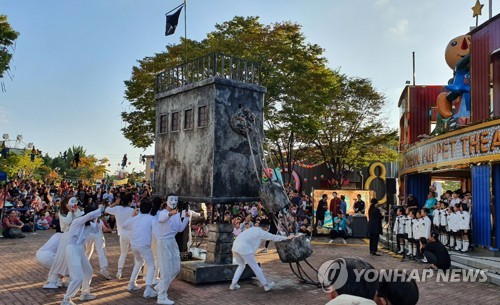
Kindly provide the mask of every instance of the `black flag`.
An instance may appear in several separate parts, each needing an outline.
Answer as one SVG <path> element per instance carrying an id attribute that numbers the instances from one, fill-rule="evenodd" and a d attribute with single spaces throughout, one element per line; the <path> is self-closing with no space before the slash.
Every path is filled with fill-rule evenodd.
<path id="1" fill-rule="evenodd" d="M 179 16 L 183 7 L 182 5 L 176 12 L 170 15 L 166 15 L 166 27 L 165 36 L 171 35 L 174 34 L 175 31 L 178 23 Z"/>

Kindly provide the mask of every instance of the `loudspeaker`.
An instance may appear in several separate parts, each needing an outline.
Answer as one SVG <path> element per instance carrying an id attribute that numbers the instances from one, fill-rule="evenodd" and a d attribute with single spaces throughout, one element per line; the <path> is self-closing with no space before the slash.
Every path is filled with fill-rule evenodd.
<path id="1" fill-rule="evenodd" d="M 398 193 L 396 191 L 397 186 L 396 185 L 396 178 L 386 178 L 386 190 L 387 194 L 394 194 Z"/>

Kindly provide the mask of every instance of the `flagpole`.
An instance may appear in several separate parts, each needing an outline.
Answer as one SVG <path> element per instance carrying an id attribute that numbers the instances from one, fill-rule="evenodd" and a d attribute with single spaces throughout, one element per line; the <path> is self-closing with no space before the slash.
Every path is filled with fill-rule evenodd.
<path id="1" fill-rule="evenodd" d="M 187 64 L 187 16 L 187 0 L 184 0 L 184 17 L 185 21 L 184 25 L 185 29 L 185 61 Z"/>

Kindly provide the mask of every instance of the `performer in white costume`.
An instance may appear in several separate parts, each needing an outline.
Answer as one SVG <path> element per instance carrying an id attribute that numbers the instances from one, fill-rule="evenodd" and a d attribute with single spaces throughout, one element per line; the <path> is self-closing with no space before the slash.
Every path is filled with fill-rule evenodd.
<path id="1" fill-rule="evenodd" d="M 137 208 L 130 218 L 123 224 L 123 228 L 129 231 L 129 236 L 135 263 L 128 287 L 129 291 L 139 290 L 141 287 L 136 283 L 139 272 L 145 261 L 147 268 L 147 273 L 145 278 L 146 288 L 143 296 L 146 298 L 157 297 L 157 292 L 152 287 L 153 278 L 155 274 L 155 267 L 153 253 L 151 248 L 152 234 L 152 225 L 154 218 L 150 213 L 152 205 L 149 199 L 142 199 L 140 203 L 140 214 Z"/>
<path id="2" fill-rule="evenodd" d="M 156 228 L 157 247 L 158 261 L 161 275 L 160 282 L 156 287 L 158 294 L 157 303 L 171 305 L 175 303 L 168 298 L 167 292 L 170 285 L 180 271 L 180 252 L 174 236 L 178 233 L 184 231 L 189 222 L 190 215 L 189 211 L 185 213 L 183 221 L 181 218 L 181 214 L 179 214 L 177 209 L 178 197 L 174 195 L 169 195 L 166 203 L 166 207 L 160 211 Z"/>
<path id="3" fill-rule="evenodd" d="M 62 235 L 63 234 L 59 232 L 55 232 L 51 237 L 36 253 L 36 260 L 43 266 L 48 269 L 50 269 L 53 263 L 60 241 Z"/>
<path id="4" fill-rule="evenodd" d="M 66 251 L 66 260 L 68 265 L 69 275 L 71 279 L 63 299 L 60 305 L 75 305 L 71 300 L 81 288 L 80 301 L 94 300 L 96 297 L 90 293 L 90 283 L 92 278 L 93 270 L 85 253 L 85 248 L 86 240 L 90 232 L 96 233 L 97 229 L 96 220 L 101 215 L 104 210 L 103 206 L 98 209 L 91 205 L 85 206 L 85 213 L 84 215 L 73 220 L 68 231 L 69 236 Z"/>
<path id="5" fill-rule="evenodd" d="M 60 226 L 63 233 L 61 237 L 54 261 L 49 271 L 47 283 L 42 288 L 56 288 L 61 287 L 64 285 L 62 280 L 64 276 L 68 274 L 68 269 L 65 256 L 68 239 L 68 230 L 73 220 L 84 213 L 77 207 L 78 201 L 76 197 L 67 198 L 61 202 L 61 209 L 59 213 Z"/>
<path id="6" fill-rule="evenodd" d="M 123 228 L 123 224 L 132 216 L 134 209 L 130 208 L 126 200 L 121 196 L 115 199 L 117 200 L 109 207 L 104 212 L 115 216 L 118 229 L 119 240 L 120 244 L 120 256 L 118 262 L 118 270 L 116 276 L 117 279 L 121 279 L 123 267 L 124 266 L 130 243 L 129 235 L 127 230 Z"/>
<path id="7" fill-rule="evenodd" d="M 155 272 L 155 276 L 153 280 L 153 284 L 155 285 L 159 283 L 160 281 L 159 272 L 159 268 L 157 250 L 157 243 L 156 234 L 157 230 L 158 218 L 161 207 L 163 203 L 162 199 L 159 197 L 155 197 L 152 202 L 151 216 L 152 215 L 153 216 L 152 225 L 152 241 L 151 246 L 154 258 L 154 264 L 156 267 Z"/>
<path id="8" fill-rule="evenodd" d="M 111 277 L 108 270 L 108 262 L 106 252 L 105 240 L 102 228 L 102 222 L 99 218 L 96 225 L 97 227 L 97 233 L 90 233 L 87 239 L 86 254 L 89 260 L 90 260 L 93 253 L 95 247 L 98 257 L 100 269 L 99 273 L 110 281 Z"/>
<path id="9" fill-rule="evenodd" d="M 263 240 L 269 240 L 277 242 L 292 238 L 295 236 L 284 237 L 286 236 L 275 235 L 268 232 L 266 227 L 252 227 L 247 229 L 238 235 L 235 240 L 232 247 L 233 257 L 238 265 L 229 288 L 231 290 L 236 290 L 240 288 L 238 281 L 244 270 L 247 263 L 255 274 L 266 292 L 272 289 L 274 282 L 268 282 L 264 276 L 262 271 L 257 262 L 254 255 L 256 251 L 257 251 Z"/>

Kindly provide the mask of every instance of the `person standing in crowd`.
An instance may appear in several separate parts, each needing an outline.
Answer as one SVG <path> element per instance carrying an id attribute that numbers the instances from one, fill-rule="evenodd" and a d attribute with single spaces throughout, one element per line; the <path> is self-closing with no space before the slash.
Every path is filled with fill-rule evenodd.
<path id="1" fill-rule="evenodd" d="M 461 195 L 461 190 L 459 189 L 452 193 L 452 198 L 450 200 L 450 206 L 454 206 L 453 207 L 457 204 L 461 203 L 461 200 L 459 196 Z"/>
<path id="2" fill-rule="evenodd" d="M 428 209 L 429 209 L 429 213 L 428 217 L 432 219 L 433 219 L 434 211 L 437 207 L 436 205 L 437 203 L 436 195 L 433 191 L 429 191 L 426 202 L 425 201 L 424 207 Z"/>
<path id="3" fill-rule="evenodd" d="M 329 208 L 332 219 L 338 214 L 338 210 L 340 210 L 340 206 L 341 200 L 338 196 L 337 192 L 333 192 L 332 195 L 334 197 L 330 200 L 330 204 Z"/>
<path id="4" fill-rule="evenodd" d="M 61 239 L 62 233 L 55 232 L 51 237 L 42 247 L 37 250 L 35 258 L 41 265 L 48 269 L 50 269 L 54 261 L 55 256 Z"/>
<path id="5" fill-rule="evenodd" d="M 135 263 L 128 287 L 130 291 L 138 290 L 141 288 L 136 282 L 140 270 L 146 261 L 147 272 L 145 280 L 146 284 L 146 288 L 143 295 L 146 298 L 158 297 L 157 293 L 152 287 L 153 279 L 156 272 L 153 253 L 151 248 L 152 232 L 154 217 L 150 214 L 152 205 L 149 199 L 143 199 L 140 203 L 140 208 L 135 209 L 132 215 L 123 225 L 124 228 L 130 232 L 130 241 Z"/>
<path id="6" fill-rule="evenodd" d="M 316 228 L 320 228 L 323 226 L 325 217 L 325 214 L 328 208 L 328 204 L 327 201 L 328 197 L 327 194 L 323 194 L 322 197 L 322 198 L 318 203 L 318 205 L 316 213 Z"/>
<path id="7" fill-rule="evenodd" d="M 409 194 L 408 196 L 407 203 L 407 207 L 418 208 L 419 205 L 418 202 L 417 198 L 412 194 Z"/>
<path id="8" fill-rule="evenodd" d="M 448 210 L 448 203 L 444 201 L 440 201 L 440 219 L 439 228 L 438 232 L 440 233 L 440 237 L 439 239 L 442 244 L 446 246 L 449 242 L 449 240 L 447 232 L 447 228 Z"/>
<path id="9" fill-rule="evenodd" d="M 462 236 L 460 231 L 461 219 L 462 218 L 460 212 L 460 203 L 458 203 L 453 206 L 453 217 L 451 218 L 452 226 L 452 233 L 455 237 L 455 245 L 454 250 L 459 251 L 462 249 Z"/>
<path id="10" fill-rule="evenodd" d="M 366 305 L 375 305 L 376 294 L 379 287 L 379 281 L 368 281 L 366 276 L 358 277 L 359 271 L 363 270 L 374 273 L 374 277 L 378 278 L 378 271 L 370 264 L 363 259 L 358 257 L 346 257 L 335 259 L 324 271 L 322 267 L 318 273 L 319 278 L 324 279 L 320 281 L 324 290 L 328 292 L 331 300 L 325 305 L 345 305 L 349 304 Z M 342 270 L 342 274 L 345 278 L 345 284 L 339 287 L 336 285 L 339 274 L 338 270 Z"/>
<path id="11" fill-rule="evenodd" d="M 340 206 L 340 210 L 342 211 L 343 215 L 348 216 L 347 209 L 347 204 L 345 200 L 345 196 L 343 195 L 341 195 L 340 198 L 341 199 Z"/>
<path id="12" fill-rule="evenodd" d="M 90 294 L 90 283 L 92 279 L 93 269 L 85 254 L 85 245 L 86 239 L 91 231 L 95 232 L 97 228 L 95 221 L 102 214 L 104 207 L 97 209 L 94 206 L 90 205 L 84 209 L 85 214 L 73 220 L 68 230 L 69 234 L 68 244 L 66 248 L 66 259 L 69 271 L 69 275 L 71 279 L 61 305 L 75 305 L 71 300 L 81 289 L 80 301 L 94 300 L 97 296 Z"/>
<path id="13" fill-rule="evenodd" d="M 129 203 L 124 197 L 126 196 L 121 196 L 116 198 L 115 202 L 111 206 L 106 208 L 105 213 L 115 216 L 118 231 L 120 247 L 120 256 L 118 262 L 118 270 L 116 276 L 117 280 L 121 278 L 123 269 L 128 252 L 130 243 L 129 232 L 123 228 L 123 224 L 131 217 L 134 210 L 129 207 Z"/>
<path id="14" fill-rule="evenodd" d="M 358 213 L 365 214 L 366 205 L 362 198 L 361 194 L 357 194 L 357 198 L 355 203 L 354 204 L 354 213 Z"/>
<path id="15" fill-rule="evenodd" d="M 158 222 L 156 230 L 157 246 L 158 261 L 161 275 L 160 282 L 156 287 L 158 294 L 157 304 L 174 304 L 174 301 L 170 300 L 167 293 L 170 286 L 180 270 L 180 254 L 178 245 L 175 238 L 176 234 L 184 231 L 189 222 L 190 215 L 189 210 L 182 215 L 177 211 L 178 197 L 171 193 L 167 198 L 167 202 L 162 206 L 164 207 L 159 214 L 158 218 Z"/>
<path id="16" fill-rule="evenodd" d="M 372 198 L 370 202 L 371 203 L 368 211 L 368 215 L 369 219 L 368 224 L 370 243 L 370 255 L 376 256 L 380 256 L 378 249 L 379 235 L 383 233 L 382 230 L 382 221 L 383 217 L 380 211 L 377 206 L 379 201 L 375 198 Z"/>
<path id="17" fill-rule="evenodd" d="M 426 257 L 428 263 L 432 263 L 431 264 L 430 268 L 435 270 L 439 269 L 446 270 L 451 267 L 451 261 L 450 256 L 445 246 L 438 240 L 439 234 L 435 232 L 433 232 L 428 240 L 424 238 L 420 239 L 421 248 L 424 256 Z"/>
<path id="18" fill-rule="evenodd" d="M 404 209 L 402 208 L 398 208 L 396 213 L 398 214 L 394 223 L 393 231 L 396 236 L 398 252 L 396 253 L 400 254 L 404 253 L 405 244 L 404 240 L 405 236 L 405 218 Z"/>
<path id="19" fill-rule="evenodd" d="M 462 248 L 457 250 L 463 252 L 467 252 L 469 248 L 469 239 L 468 232 L 470 229 L 470 214 L 468 211 L 468 206 L 466 203 L 462 203 L 458 206 L 460 206 L 460 212 L 458 220 L 459 235 L 460 233 L 462 240 Z"/>
<path id="20" fill-rule="evenodd" d="M 263 286 L 266 292 L 272 289 L 274 282 L 268 282 L 263 274 L 262 270 L 259 266 L 255 259 L 254 253 L 257 251 L 263 240 L 271 240 L 275 242 L 286 240 L 288 237 L 272 234 L 267 232 L 265 226 L 260 227 L 253 227 L 244 231 L 238 235 L 233 244 L 232 250 L 233 252 L 233 257 L 238 265 L 233 277 L 229 290 L 233 291 L 234 290 L 240 289 L 238 282 L 245 268 L 246 263 L 251 268 L 258 279 Z M 289 240 L 295 236 L 289 236 Z"/>
<path id="21" fill-rule="evenodd" d="M 61 204 L 59 215 L 61 230 L 64 233 L 61 237 L 54 261 L 48 275 L 47 281 L 42 288 L 49 289 L 55 289 L 64 285 L 63 281 L 63 277 L 68 274 L 68 267 L 66 259 L 66 249 L 69 238 L 69 228 L 73 220 L 81 216 L 83 213 L 78 207 L 78 201 L 76 197 L 66 197 Z"/>
<path id="22" fill-rule="evenodd" d="M 454 248 L 456 244 L 455 237 L 455 230 L 456 232 L 455 225 L 456 223 L 454 210 L 452 206 L 448 206 L 448 209 L 446 214 L 447 216 L 447 221 L 446 219 L 447 224 L 447 228 L 448 241 L 448 245 L 447 245 L 449 249 L 453 249 Z"/>

